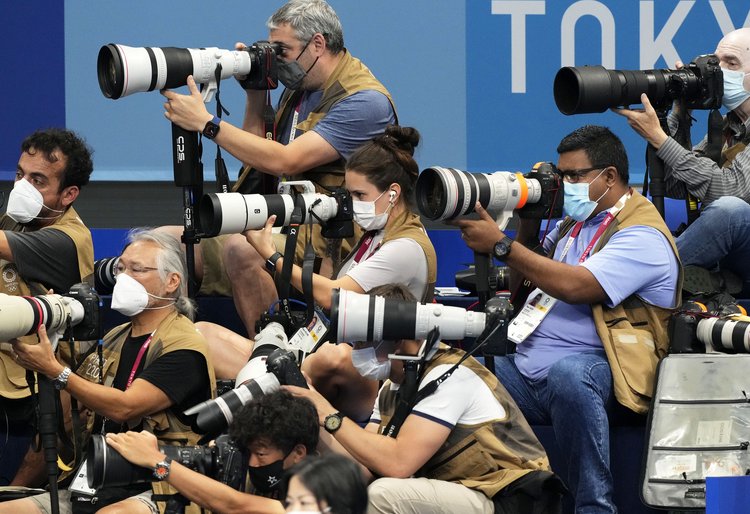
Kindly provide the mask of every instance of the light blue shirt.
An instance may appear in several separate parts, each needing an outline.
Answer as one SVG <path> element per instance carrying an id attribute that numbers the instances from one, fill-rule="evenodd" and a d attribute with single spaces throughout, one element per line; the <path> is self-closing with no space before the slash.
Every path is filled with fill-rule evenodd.
<path id="1" fill-rule="evenodd" d="M 668 240 L 655 228 L 644 226 L 634 226 L 617 231 L 603 248 L 582 263 L 594 276 L 608 296 L 606 304 L 611 307 L 617 305 L 634 293 L 647 303 L 666 308 L 675 307 L 677 299 L 676 292 L 679 264 Z M 569 304 L 559 300 L 537 328 L 516 350 L 515 362 L 522 374 L 531 380 L 538 380 L 546 377 L 550 367 L 559 360 L 571 354 L 587 352 L 605 352 L 595 327 L 590 304 Z M 577 266 L 580 258 L 606 216 L 606 211 L 585 222 L 578 236 L 571 246 L 563 262 Z M 549 250 L 557 236 L 561 221 L 545 239 L 544 250 Z M 559 261 L 569 235 L 558 242 L 554 258 Z"/>

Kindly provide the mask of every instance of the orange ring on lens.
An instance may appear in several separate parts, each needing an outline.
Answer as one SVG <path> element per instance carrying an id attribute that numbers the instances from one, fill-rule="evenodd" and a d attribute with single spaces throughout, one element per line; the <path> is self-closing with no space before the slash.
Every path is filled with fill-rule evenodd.
<path id="1" fill-rule="evenodd" d="M 528 197 L 528 186 L 525 178 L 522 173 L 519 172 L 515 174 L 518 178 L 520 186 L 520 195 L 518 203 L 516 208 L 520 208 L 524 207 L 527 201 Z"/>

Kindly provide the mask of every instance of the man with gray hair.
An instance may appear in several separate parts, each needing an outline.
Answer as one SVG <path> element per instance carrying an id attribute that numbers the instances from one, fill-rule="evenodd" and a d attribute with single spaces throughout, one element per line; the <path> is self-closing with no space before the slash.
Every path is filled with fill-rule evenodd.
<path id="1" fill-rule="evenodd" d="M 83 437 L 94 433 L 116 433 L 128 430 L 146 430 L 155 434 L 161 445 L 196 445 L 200 437 L 191 430 L 192 419 L 182 414 L 185 410 L 213 396 L 215 379 L 205 339 L 196 330 L 190 318 L 194 312 L 192 301 L 186 295 L 186 268 L 179 242 L 171 236 L 151 230 L 135 230 L 130 233 L 129 240 L 116 265 L 116 282 L 112 296 L 112 308 L 129 317 L 130 321 L 111 330 L 104 338 L 100 353 L 94 350 L 76 360 L 79 364 L 74 371 L 57 361 L 43 325 L 39 330 L 39 344 L 13 343 L 19 365 L 53 379 L 58 389 L 63 389 L 90 411 Z M 60 513 L 72 512 L 74 504 L 99 508 L 116 503 L 122 512 L 150 514 L 159 511 L 151 492 L 163 495 L 173 493 L 165 482 L 133 485 L 119 488 L 103 487 L 93 495 L 79 493 L 74 481 L 69 490 L 60 491 Z M 51 513 L 49 493 L 0 504 L 0 513 L 36 512 Z"/>
<path id="2" fill-rule="evenodd" d="M 281 97 L 272 127 L 264 121 L 264 114 L 271 107 L 266 104 L 267 91 L 247 90 L 246 115 L 241 128 L 219 119 L 208 112 L 192 77 L 188 79 L 189 96 L 166 90 L 165 117 L 187 130 L 201 131 L 245 164 L 234 190 L 244 193 L 265 192 L 251 186 L 263 178 L 270 178 L 274 184 L 282 177 L 313 181 L 321 193 L 343 186 L 345 161 L 355 149 L 384 131 L 387 125 L 397 123 L 395 108 L 390 94 L 363 63 L 351 55 L 344 46 L 343 31 L 337 14 L 325 0 L 292 0 L 281 7 L 268 19 L 269 41 L 279 45 L 278 76 L 286 88 Z M 202 282 L 201 293 L 231 295 L 250 336 L 255 334 L 254 323 L 277 297 L 273 279 L 264 269 L 265 262 L 240 234 L 204 240 L 196 248 L 196 275 Z M 323 259 L 327 256 L 325 241 L 318 226 L 313 229 L 312 240 L 317 256 Z M 300 229 L 296 251 L 297 264 L 301 263 L 307 227 Z M 346 241 L 341 250 L 332 250 L 334 260 L 349 251 Z M 332 270 L 329 259 L 321 271 L 329 277 Z M 277 248 L 284 248 L 283 239 L 277 242 Z M 275 134 L 272 139 L 265 134 Z"/>

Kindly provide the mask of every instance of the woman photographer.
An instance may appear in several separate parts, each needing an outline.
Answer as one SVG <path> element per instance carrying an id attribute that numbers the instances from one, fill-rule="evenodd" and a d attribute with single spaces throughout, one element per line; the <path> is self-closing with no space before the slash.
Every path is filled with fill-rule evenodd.
<path id="1" fill-rule="evenodd" d="M 366 483 L 359 467 L 355 462 L 339 454 L 331 453 L 321 457 L 308 457 L 290 469 L 285 504 L 287 513 L 311 512 L 337 514 L 364 514 L 367 509 L 368 500 Z"/>
<path id="2" fill-rule="evenodd" d="M 330 309 L 334 287 L 362 294 L 376 286 L 391 283 L 404 284 L 416 297 L 426 301 L 432 298 L 436 274 L 436 254 L 418 215 L 412 210 L 414 191 L 420 169 L 412 156 L 421 136 L 415 128 L 391 125 L 380 135 L 357 149 L 346 164 L 345 186 L 352 196 L 355 222 L 364 230 L 364 234 L 331 279 L 315 273 L 312 278 L 313 297 L 316 303 L 325 309 Z M 326 344 L 304 361 L 303 368 L 320 391 L 335 403 L 336 392 L 341 384 L 364 380 L 352 366 L 350 347 Z M 219 362 L 218 375 L 233 379 L 251 355 L 252 342 L 222 327 L 201 323 L 200 329 L 211 343 L 215 362 Z M 245 237 L 265 260 L 274 256 L 276 272 L 282 269 L 284 258 L 278 256 L 272 237 L 272 228 L 275 217 L 270 217 L 264 229 L 247 231 Z M 354 419 L 363 420 L 369 414 L 372 404 L 365 407 L 361 397 L 352 403 L 362 406 L 348 412 Z M 302 268 L 294 264 L 290 282 L 296 289 L 302 290 Z M 370 379 L 364 389 L 366 398 L 374 400 L 378 383 Z M 342 399 L 342 411 L 351 402 Z"/>

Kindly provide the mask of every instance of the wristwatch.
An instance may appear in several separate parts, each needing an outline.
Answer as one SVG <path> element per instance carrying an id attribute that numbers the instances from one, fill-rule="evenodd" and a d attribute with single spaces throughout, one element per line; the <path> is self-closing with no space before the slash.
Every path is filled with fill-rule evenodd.
<path id="1" fill-rule="evenodd" d="M 156 480 L 161 481 L 165 480 L 169 475 L 171 466 L 172 458 L 166 457 L 161 461 L 156 464 L 153 470 L 153 476 Z"/>
<path id="2" fill-rule="evenodd" d="M 325 417 L 323 425 L 326 431 L 332 434 L 336 432 L 341 426 L 343 421 L 343 416 L 341 412 L 336 412 Z"/>
<path id="3" fill-rule="evenodd" d="M 505 260 L 510 255 L 511 249 L 511 245 L 514 240 L 507 236 L 506 236 L 494 245 L 493 252 L 494 257 L 500 260 Z"/>
<path id="4" fill-rule="evenodd" d="M 218 135 L 220 128 L 220 124 L 221 120 L 218 116 L 214 116 L 211 120 L 207 122 L 202 132 L 203 135 L 209 139 L 214 139 Z"/>
<path id="5" fill-rule="evenodd" d="M 273 254 L 266 260 L 265 265 L 266 269 L 272 274 L 274 274 L 276 270 L 276 262 L 284 255 L 278 251 Z"/>
<path id="6" fill-rule="evenodd" d="M 56 390 L 60 390 L 64 389 L 67 385 L 69 377 L 71 373 L 71 369 L 69 367 L 65 367 L 61 373 L 53 380 L 53 384 Z"/>

